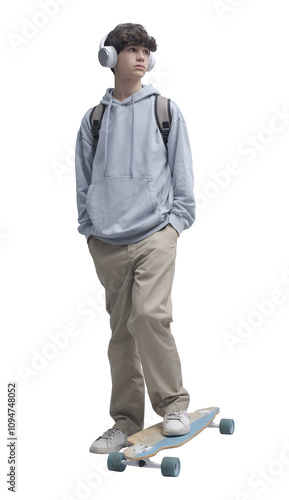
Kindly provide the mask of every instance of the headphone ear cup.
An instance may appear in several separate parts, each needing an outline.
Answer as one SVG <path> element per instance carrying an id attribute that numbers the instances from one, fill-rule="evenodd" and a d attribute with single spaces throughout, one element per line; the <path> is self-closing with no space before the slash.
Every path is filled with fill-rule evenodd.
<path id="1" fill-rule="evenodd" d="M 104 46 L 104 44 L 108 36 L 109 35 L 105 35 L 102 39 L 99 46 L 98 59 L 100 63 L 103 67 L 113 68 L 116 66 L 118 58 L 117 52 L 115 48 L 111 46 Z"/>
<path id="2" fill-rule="evenodd" d="M 103 67 L 113 68 L 117 65 L 118 56 L 115 48 L 111 46 L 107 46 L 105 47 L 101 47 L 98 53 L 98 59 L 100 63 Z"/>
<path id="3" fill-rule="evenodd" d="M 147 70 L 148 73 L 150 71 L 154 68 L 156 60 L 155 55 L 153 52 L 150 52 L 149 63 Z"/>

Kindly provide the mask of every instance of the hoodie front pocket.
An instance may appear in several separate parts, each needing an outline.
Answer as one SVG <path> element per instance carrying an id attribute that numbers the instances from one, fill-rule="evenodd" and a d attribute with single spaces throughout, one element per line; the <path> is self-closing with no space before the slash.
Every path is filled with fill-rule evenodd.
<path id="1" fill-rule="evenodd" d="M 94 181 L 90 187 L 87 200 L 87 210 L 93 225 L 96 235 L 102 235 L 108 237 L 115 237 L 120 234 L 127 236 L 131 234 L 139 234 L 154 227 L 161 222 L 161 215 L 156 195 L 154 183 L 151 178 L 113 177 L 115 178 L 106 178 L 98 181 Z"/>

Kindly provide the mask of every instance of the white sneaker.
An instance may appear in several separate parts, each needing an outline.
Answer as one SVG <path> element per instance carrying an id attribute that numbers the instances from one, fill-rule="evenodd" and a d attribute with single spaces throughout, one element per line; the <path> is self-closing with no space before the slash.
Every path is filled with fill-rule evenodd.
<path id="1" fill-rule="evenodd" d="M 168 413 L 164 417 L 163 428 L 162 433 L 166 436 L 179 436 L 184 435 L 190 432 L 190 421 L 188 413 L 185 411 L 173 411 Z"/>
<path id="2" fill-rule="evenodd" d="M 121 449 L 127 446 L 126 439 L 128 436 L 118 429 L 112 428 L 107 431 L 101 436 L 94 441 L 90 447 L 89 451 L 93 453 L 103 454 L 107 454 L 111 452 L 117 452 Z"/>

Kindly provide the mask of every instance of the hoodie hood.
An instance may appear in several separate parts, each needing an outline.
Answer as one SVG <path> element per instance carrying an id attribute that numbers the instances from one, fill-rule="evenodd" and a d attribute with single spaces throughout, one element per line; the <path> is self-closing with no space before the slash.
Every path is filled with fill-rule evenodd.
<path id="1" fill-rule="evenodd" d="M 129 97 L 125 100 L 121 102 L 114 98 L 112 94 L 113 94 L 114 88 L 108 88 L 105 93 L 101 101 L 100 102 L 105 105 L 109 105 L 110 101 L 112 101 L 112 104 L 124 106 L 131 105 L 133 102 L 136 103 L 147 97 L 151 96 L 152 95 L 159 94 L 159 91 L 156 89 L 150 84 L 148 85 L 143 85 L 141 89 L 137 92 Z"/>
<path id="2" fill-rule="evenodd" d="M 140 90 L 123 101 L 119 101 L 113 97 L 114 88 L 108 88 L 101 101 L 99 101 L 107 107 L 106 113 L 107 113 L 105 128 L 104 162 L 104 170 L 103 174 L 106 178 L 107 170 L 107 155 L 109 139 L 110 121 L 112 108 L 126 107 L 131 106 L 131 119 L 130 142 L 131 146 L 130 153 L 129 172 L 130 178 L 134 178 L 134 163 L 135 141 L 135 104 L 153 95 L 159 94 L 159 91 L 150 84 L 148 85 L 144 85 L 141 90 Z"/>

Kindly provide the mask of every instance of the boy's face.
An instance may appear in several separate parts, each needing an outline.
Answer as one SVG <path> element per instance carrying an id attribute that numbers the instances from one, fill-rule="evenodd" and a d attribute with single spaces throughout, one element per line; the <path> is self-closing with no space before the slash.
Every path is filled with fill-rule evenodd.
<path id="1" fill-rule="evenodd" d="M 150 51 L 146 48 L 142 46 L 137 46 L 131 45 L 125 47 L 118 55 L 118 60 L 117 64 L 114 69 L 115 75 L 124 79 L 139 79 L 143 77 L 146 72 L 149 63 L 149 59 Z"/>

